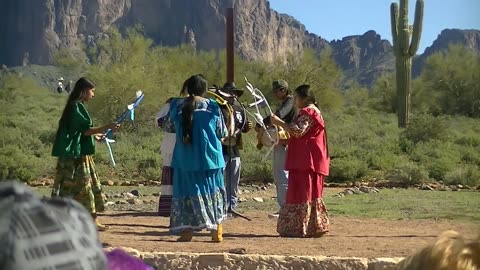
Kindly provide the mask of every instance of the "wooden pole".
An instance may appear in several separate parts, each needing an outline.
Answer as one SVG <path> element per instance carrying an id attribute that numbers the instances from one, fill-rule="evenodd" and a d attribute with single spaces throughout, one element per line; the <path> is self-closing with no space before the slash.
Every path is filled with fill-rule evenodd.
<path id="1" fill-rule="evenodd" d="M 227 76 L 226 81 L 229 82 L 234 82 L 234 9 L 232 8 L 227 8 L 226 21 L 226 50 L 227 72 Z"/>

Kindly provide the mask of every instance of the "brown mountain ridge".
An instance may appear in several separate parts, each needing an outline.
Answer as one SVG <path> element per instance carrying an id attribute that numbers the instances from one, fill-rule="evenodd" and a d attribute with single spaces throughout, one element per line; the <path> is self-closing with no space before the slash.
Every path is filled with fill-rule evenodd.
<path id="1" fill-rule="evenodd" d="M 291 16 L 279 13 L 271 9 L 268 0 L 34 0 L 1 0 L 0 5 L 0 64 L 15 66 L 27 63 L 45 65 L 51 64 L 54 53 L 60 48 L 79 46 L 83 44 L 87 47 L 95 46 L 99 39 L 105 38 L 105 33 L 111 25 L 123 29 L 138 24 L 143 25 L 146 34 L 157 44 L 172 46 L 189 43 L 201 50 L 222 49 L 225 43 L 225 9 L 231 6 L 235 7 L 235 41 L 236 51 L 243 59 L 260 59 L 271 61 L 278 57 L 285 59 L 289 53 L 298 53 L 307 47 L 319 51 L 331 49 L 336 62 L 343 70 L 347 80 L 353 80 L 365 85 L 371 85 L 379 75 L 394 70 L 394 61 L 390 42 L 381 38 L 375 31 L 369 31 L 362 35 L 351 36 L 329 42 L 321 37 L 306 31 L 305 26 Z M 434 52 L 447 48 L 449 43 L 460 43 L 473 50 L 480 51 L 480 30 L 458 30 L 450 29 L 442 32 L 432 46 L 416 59 L 415 66 L 416 75 L 420 71 L 426 58 Z"/>

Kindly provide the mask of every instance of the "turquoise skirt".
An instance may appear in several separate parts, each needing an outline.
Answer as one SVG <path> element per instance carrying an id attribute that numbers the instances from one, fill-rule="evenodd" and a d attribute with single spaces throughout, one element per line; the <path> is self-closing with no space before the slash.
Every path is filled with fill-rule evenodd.
<path id="1" fill-rule="evenodd" d="M 223 169 L 217 169 L 205 171 L 185 171 L 178 169 L 174 169 L 173 178 L 173 193 L 170 220 L 170 233 L 174 234 L 178 234 L 186 230 L 200 231 L 204 229 L 211 230 L 217 230 L 217 226 L 223 222 L 226 218 L 227 213 L 226 204 L 226 194 L 224 184 Z"/>

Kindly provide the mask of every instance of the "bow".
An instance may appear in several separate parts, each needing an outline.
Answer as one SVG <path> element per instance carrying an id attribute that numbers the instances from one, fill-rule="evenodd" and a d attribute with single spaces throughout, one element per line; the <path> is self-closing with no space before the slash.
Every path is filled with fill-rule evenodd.
<path id="1" fill-rule="evenodd" d="M 263 108 L 263 112 L 269 116 L 273 115 L 273 111 L 272 111 L 267 99 L 264 95 L 259 89 L 254 87 L 248 80 L 245 76 L 246 86 L 247 90 L 248 90 L 254 99 L 253 103 L 248 104 L 247 108 L 255 108 L 256 112 L 252 113 L 247 110 L 246 109 L 247 113 L 251 115 L 255 120 L 258 125 L 263 129 L 265 134 L 267 134 L 268 138 L 272 144 L 272 145 L 262 159 L 263 161 L 269 156 L 273 149 L 275 145 L 279 144 L 279 136 L 276 136 L 276 138 L 272 138 L 272 137 L 268 131 L 266 126 L 263 120 L 264 118 L 261 113 L 260 108 Z M 276 134 L 278 134 L 278 127 L 274 126 Z"/>
<path id="2" fill-rule="evenodd" d="M 228 136 L 235 133 L 235 128 L 234 113 L 233 109 L 229 103 L 222 96 L 217 93 L 218 89 L 214 84 L 214 87 L 208 89 L 207 94 L 212 96 L 219 105 L 224 107 L 226 110 L 227 114 L 225 117 L 226 127 L 227 125 Z"/>
<path id="3" fill-rule="evenodd" d="M 222 144 L 223 144 L 231 149 L 236 142 L 237 135 L 244 129 L 247 122 L 247 115 L 245 107 L 238 99 L 237 95 L 231 94 L 223 91 L 215 85 L 207 91 L 207 94 L 213 97 L 217 102 L 221 106 L 226 109 L 226 116 L 224 116 L 226 121 L 228 132 L 228 136 L 222 140 Z M 249 221 L 252 220 L 248 217 L 243 215 L 237 212 L 230 207 L 228 209 L 228 213 L 235 217 L 240 217 Z M 242 121 L 238 127 L 237 125 L 237 113 L 236 109 L 240 110 Z M 227 196 L 230 201 L 231 191 L 228 181 L 226 182 L 227 190 Z M 226 100 L 227 98 L 233 99 L 233 103 Z M 232 177 L 232 172 L 233 171 L 229 170 L 230 176 L 230 180 Z M 232 156 L 230 155 L 230 164 L 232 164 Z"/>
<path id="4" fill-rule="evenodd" d="M 115 122 L 116 124 L 120 124 L 128 119 L 133 122 L 135 117 L 134 118 L 134 113 L 135 109 L 139 106 L 144 97 L 144 93 L 140 90 L 136 92 L 136 98 L 134 102 L 128 105 L 127 106 L 126 110 L 117 118 Z M 105 134 L 105 141 L 107 145 L 109 153 L 110 158 L 113 166 L 116 166 L 116 163 L 113 154 L 111 143 L 115 143 L 115 140 L 112 139 L 113 133 L 112 129 L 108 129 Z"/>
<path id="5" fill-rule="evenodd" d="M 239 133 L 244 129 L 247 123 L 247 113 L 244 105 L 241 103 L 236 95 L 230 94 L 225 92 L 220 89 L 215 85 L 208 89 L 207 94 L 215 98 L 218 104 L 222 106 L 226 109 L 227 115 L 227 119 L 225 119 L 227 123 L 228 135 L 228 141 L 225 141 L 225 143 L 231 144 L 230 140 L 234 140 Z M 240 110 L 242 121 L 239 126 L 237 126 L 236 117 L 236 111 L 234 106 Z M 231 103 L 226 100 L 226 98 L 231 98 L 234 100 Z"/>

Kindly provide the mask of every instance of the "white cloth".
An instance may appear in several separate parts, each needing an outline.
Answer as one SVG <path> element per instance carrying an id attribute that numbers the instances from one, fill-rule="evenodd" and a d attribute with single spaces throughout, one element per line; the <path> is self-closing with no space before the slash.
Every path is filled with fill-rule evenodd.
<path id="1" fill-rule="evenodd" d="M 174 133 L 165 132 L 163 138 L 160 148 L 160 152 L 162 157 L 162 165 L 165 166 L 171 166 L 173 154 L 174 149 L 176 141 L 176 134 Z M 158 119 L 167 117 L 170 111 L 170 103 L 166 103 L 157 114 L 155 120 L 156 118 L 156 123 L 157 127 L 160 127 L 158 121 L 159 123 Z"/>
<path id="2" fill-rule="evenodd" d="M 173 154 L 174 149 L 176 141 L 176 134 L 174 133 L 164 133 L 164 135 L 160 149 L 162 158 L 162 162 L 163 166 L 171 166 Z"/>
<path id="3" fill-rule="evenodd" d="M 160 188 L 161 196 L 172 196 L 173 194 L 173 185 L 168 185 L 162 184 Z"/>
<path id="4" fill-rule="evenodd" d="M 167 116 L 170 110 L 170 103 L 166 103 L 157 114 L 155 119 L 155 123 L 158 128 L 158 119 L 163 118 Z"/>

